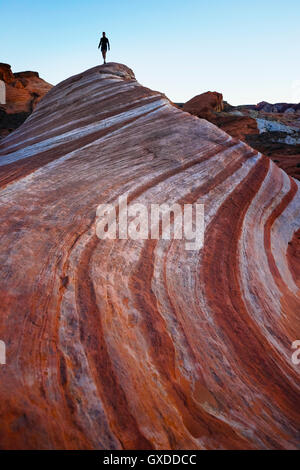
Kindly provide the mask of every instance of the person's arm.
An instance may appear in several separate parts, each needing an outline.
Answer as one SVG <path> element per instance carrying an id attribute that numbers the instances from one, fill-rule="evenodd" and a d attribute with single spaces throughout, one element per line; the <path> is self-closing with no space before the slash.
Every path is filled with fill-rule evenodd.
<path id="1" fill-rule="evenodd" d="M 98 48 L 99 49 L 102 43 L 102 38 L 101 38 L 99 43 Z"/>
<path id="2" fill-rule="evenodd" d="M 109 40 L 107 40 L 108 42 L 108 50 L 110 50 L 110 45 Z"/>

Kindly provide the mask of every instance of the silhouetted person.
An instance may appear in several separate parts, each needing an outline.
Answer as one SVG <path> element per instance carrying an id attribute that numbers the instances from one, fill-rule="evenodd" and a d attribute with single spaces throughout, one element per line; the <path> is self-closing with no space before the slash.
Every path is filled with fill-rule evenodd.
<path id="1" fill-rule="evenodd" d="M 103 32 L 101 39 L 98 46 L 98 50 L 101 46 L 101 50 L 104 61 L 104 64 L 106 64 L 106 57 L 107 49 L 110 50 L 110 44 L 105 32 Z"/>

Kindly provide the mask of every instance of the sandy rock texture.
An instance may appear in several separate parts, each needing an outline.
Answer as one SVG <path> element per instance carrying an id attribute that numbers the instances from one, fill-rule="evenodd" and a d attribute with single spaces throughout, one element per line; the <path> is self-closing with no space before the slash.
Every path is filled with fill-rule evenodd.
<path id="1" fill-rule="evenodd" d="M 232 106 L 225 102 L 221 93 L 213 92 L 207 92 L 196 96 L 184 104 L 179 104 L 179 107 L 195 116 L 206 119 L 219 127 L 233 137 L 241 140 L 260 152 L 268 156 L 291 176 L 300 180 L 300 104 L 291 104 L 283 103 L 271 104 L 263 102 L 256 105 Z"/>
<path id="2" fill-rule="evenodd" d="M 291 362 L 291 343 L 299 337 L 299 273 L 300 183 L 290 177 L 268 158 L 204 120 L 178 109 L 164 95 L 139 85 L 129 67 L 111 62 L 105 66 L 98 66 L 70 78 L 51 89 L 22 126 L 0 142 L 0 297 L 0 339 L 6 343 L 7 363 L 0 366 L 0 448 L 6 449 L 295 449 L 299 443 L 299 367 Z M 96 234 L 96 209 L 100 203 L 117 204 L 119 196 L 127 194 L 129 204 L 178 203 L 202 203 L 205 207 L 205 238 L 203 248 L 198 251 L 186 251 L 183 240 L 100 240 Z"/>
<path id="3" fill-rule="evenodd" d="M 0 105 L 0 138 L 4 137 L 21 125 L 32 112 L 38 103 L 42 98 L 53 86 L 40 78 L 37 72 L 28 71 L 16 73 L 13 73 L 9 64 L 0 63 L 0 79 L 5 83 L 6 91 L 6 105 Z"/>

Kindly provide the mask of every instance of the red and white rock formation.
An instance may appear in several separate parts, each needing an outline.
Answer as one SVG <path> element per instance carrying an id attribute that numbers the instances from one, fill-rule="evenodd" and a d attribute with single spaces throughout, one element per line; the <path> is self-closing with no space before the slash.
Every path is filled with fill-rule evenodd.
<path id="1" fill-rule="evenodd" d="M 282 103 L 274 105 L 264 102 L 254 105 L 247 105 L 234 107 L 223 101 L 223 95 L 216 92 L 207 92 L 196 96 L 183 105 L 179 105 L 185 111 L 197 116 L 208 120 L 232 136 L 245 142 L 253 148 L 262 153 L 268 156 L 291 176 L 300 180 L 300 115 L 299 113 L 300 105 L 290 105 Z"/>
<path id="2" fill-rule="evenodd" d="M 292 363 L 291 343 L 299 337 L 299 257 L 300 197 L 299 184 L 267 158 L 206 121 L 192 116 L 175 107 L 164 95 L 140 86 L 130 68 L 117 64 L 96 67 L 64 81 L 51 90 L 21 127 L 0 142 L 0 230 L 1 234 L 0 295 L 0 339 L 6 342 L 7 365 L 0 365 L 0 448 L 8 449 L 295 449 L 299 443 L 299 367 Z M 182 240 L 100 240 L 95 232 L 96 208 L 101 203 L 114 203 L 126 193 L 129 203 L 204 203 L 206 224 L 204 247 L 198 252 L 186 251 Z"/>

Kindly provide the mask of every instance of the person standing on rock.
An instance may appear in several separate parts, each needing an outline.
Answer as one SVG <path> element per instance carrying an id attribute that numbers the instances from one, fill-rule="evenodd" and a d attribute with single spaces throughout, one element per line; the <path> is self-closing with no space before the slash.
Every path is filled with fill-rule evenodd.
<path id="1" fill-rule="evenodd" d="M 98 50 L 101 46 L 101 50 L 104 61 L 104 64 L 106 64 L 106 57 L 107 49 L 110 50 L 110 44 L 105 32 L 103 32 L 103 33 L 98 46 Z"/>

